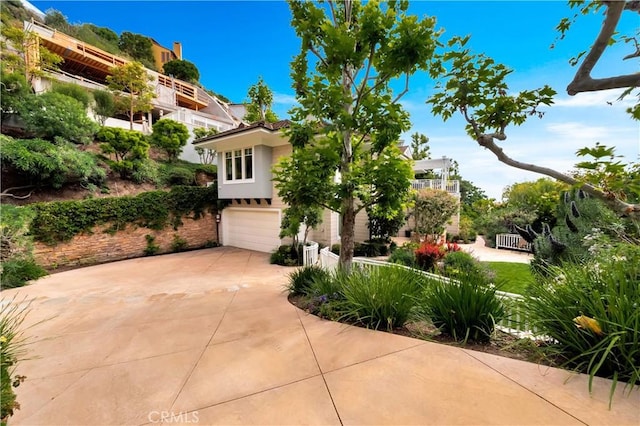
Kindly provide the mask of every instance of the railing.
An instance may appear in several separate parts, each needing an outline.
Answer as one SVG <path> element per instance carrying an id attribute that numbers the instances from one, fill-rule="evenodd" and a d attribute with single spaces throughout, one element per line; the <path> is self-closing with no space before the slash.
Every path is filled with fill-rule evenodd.
<path id="1" fill-rule="evenodd" d="M 75 52 L 99 61 L 110 66 L 120 66 L 126 64 L 127 60 L 124 59 L 98 48 L 92 46 L 38 22 L 32 21 L 25 24 L 26 29 L 34 31 L 40 36 L 59 46 L 75 51 Z"/>
<path id="2" fill-rule="evenodd" d="M 443 181 L 440 179 L 418 179 L 416 180 L 412 180 L 411 185 L 412 189 L 419 190 L 423 189 L 444 190 L 451 194 L 459 194 L 459 180 L 447 180 L 443 185 Z"/>
<path id="3" fill-rule="evenodd" d="M 339 256 L 338 256 L 330 251 L 329 247 L 326 247 L 322 249 L 321 248 L 319 256 L 320 266 L 325 269 L 331 271 L 337 268 L 339 261 Z"/>
<path id="4" fill-rule="evenodd" d="M 59 81 L 73 82 L 84 87 L 92 88 L 93 89 L 106 90 L 107 86 L 82 76 L 71 74 L 62 70 L 57 69 L 55 70 L 46 70 L 47 74 Z"/>
<path id="5" fill-rule="evenodd" d="M 303 246 L 303 265 L 308 266 L 315 265 L 318 261 L 318 250 L 319 246 L 317 242 L 308 241 L 307 245 Z"/>
<path id="6" fill-rule="evenodd" d="M 164 115 L 163 118 L 169 118 L 176 121 L 193 125 L 199 127 L 210 129 L 214 128 L 219 131 L 223 131 L 228 130 L 231 126 L 219 120 L 219 117 L 210 118 L 210 114 L 205 114 L 186 109 L 180 109 L 178 110 Z"/>
<path id="7" fill-rule="evenodd" d="M 496 234 L 496 248 L 506 248 L 515 250 L 519 250 L 531 252 L 532 250 L 532 244 L 528 243 L 518 234 Z"/>
<path id="8" fill-rule="evenodd" d="M 503 319 L 496 324 L 496 328 L 521 338 L 526 337 L 533 338 L 537 336 L 536 329 L 532 325 L 525 309 L 523 296 L 517 294 L 499 291 L 496 291 L 496 295 L 502 299 L 505 310 L 505 315 Z M 455 283 L 455 281 L 439 275 L 387 262 L 363 258 L 354 258 L 352 263 L 365 267 L 385 267 L 394 266 L 412 270 L 423 275 L 429 279 L 445 283 Z M 320 267 L 331 271 L 337 268 L 339 263 L 339 257 L 330 251 L 327 246 L 320 251 Z"/>

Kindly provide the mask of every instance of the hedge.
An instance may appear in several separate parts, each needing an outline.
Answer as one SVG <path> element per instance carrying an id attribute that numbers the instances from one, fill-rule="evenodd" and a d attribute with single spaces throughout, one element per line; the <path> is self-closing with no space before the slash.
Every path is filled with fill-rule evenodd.
<path id="1" fill-rule="evenodd" d="M 208 187 L 177 186 L 168 191 L 152 191 L 133 196 L 40 203 L 35 203 L 29 206 L 36 214 L 30 228 L 30 233 L 35 240 L 51 245 L 70 240 L 78 234 L 91 232 L 96 225 L 112 224 L 105 232 L 114 232 L 124 229 L 129 223 L 155 230 L 163 229 L 170 224 L 175 229 L 181 225 L 181 217 L 193 215 L 194 220 L 200 218 L 205 212 L 218 210 L 217 187 L 213 185 Z"/>

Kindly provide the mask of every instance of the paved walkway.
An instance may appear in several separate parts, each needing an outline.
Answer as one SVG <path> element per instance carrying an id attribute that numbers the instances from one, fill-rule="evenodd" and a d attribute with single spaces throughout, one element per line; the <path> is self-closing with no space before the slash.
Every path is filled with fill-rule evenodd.
<path id="1" fill-rule="evenodd" d="M 184 424 L 488 424 L 521 425 L 544 424 L 640 424 L 640 391 L 624 397 L 619 384 L 612 411 L 607 410 L 609 380 L 595 379 L 593 395 L 588 394 L 586 376 L 477 352 L 324 321 L 303 312 L 288 303 L 282 288 L 291 269 L 267 264 L 268 255 L 227 247 L 110 263 L 51 275 L 29 287 L 1 292 L 3 300 L 16 296 L 32 300 L 29 330 L 31 360 L 20 363 L 18 372 L 28 377 L 17 390 L 21 407 L 9 425 L 82 425 L 179 423 Z"/>
<path id="2" fill-rule="evenodd" d="M 527 252 L 512 250 L 491 248 L 485 246 L 485 241 L 482 236 L 478 236 L 473 244 L 460 244 L 460 245 L 464 251 L 468 252 L 482 261 L 499 262 L 528 263 L 533 259 L 533 255 Z"/>

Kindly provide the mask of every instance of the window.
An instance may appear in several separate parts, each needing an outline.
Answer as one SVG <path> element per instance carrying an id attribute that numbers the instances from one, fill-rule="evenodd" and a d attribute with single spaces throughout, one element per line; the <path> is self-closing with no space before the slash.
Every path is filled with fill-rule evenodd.
<path id="1" fill-rule="evenodd" d="M 224 152 L 224 171 L 225 181 L 236 182 L 253 180 L 253 170 L 254 166 L 253 161 L 253 148 L 246 148 Z"/>
<path id="2" fill-rule="evenodd" d="M 246 148 L 244 151 L 245 156 L 244 157 L 245 163 L 244 161 L 245 169 L 245 179 L 252 179 L 253 177 L 253 173 L 252 167 L 253 163 L 252 152 L 252 148 Z"/>
<path id="3" fill-rule="evenodd" d="M 233 165 L 232 161 L 231 152 L 226 152 L 225 155 L 225 164 L 226 176 L 226 180 L 231 180 L 233 179 L 233 175 L 232 173 L 233 169 Z"/>

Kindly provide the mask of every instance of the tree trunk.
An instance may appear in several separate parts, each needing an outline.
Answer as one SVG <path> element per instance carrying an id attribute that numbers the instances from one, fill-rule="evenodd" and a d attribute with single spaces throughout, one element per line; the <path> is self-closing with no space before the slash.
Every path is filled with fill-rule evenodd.
<path id="1" fill-rule="evenodd" d="M 134 98 L 133 93 L 130 93 L 130 115 L 129 113 L 130 119 L 130 130 L 133 130 L 133 126 L 134 108 Z"/>
<path id="2" fill-rule="evenodd" d="M 341 238 L 340 261 L 340 265 L 346 271 L 350 271 L 354 254 L 355 238 L 354 240 L 355 220 L 356 215 L 355 210 L 355 201 L 352 195 L 343 199 L 342 204 L 342 223 Z"/>

